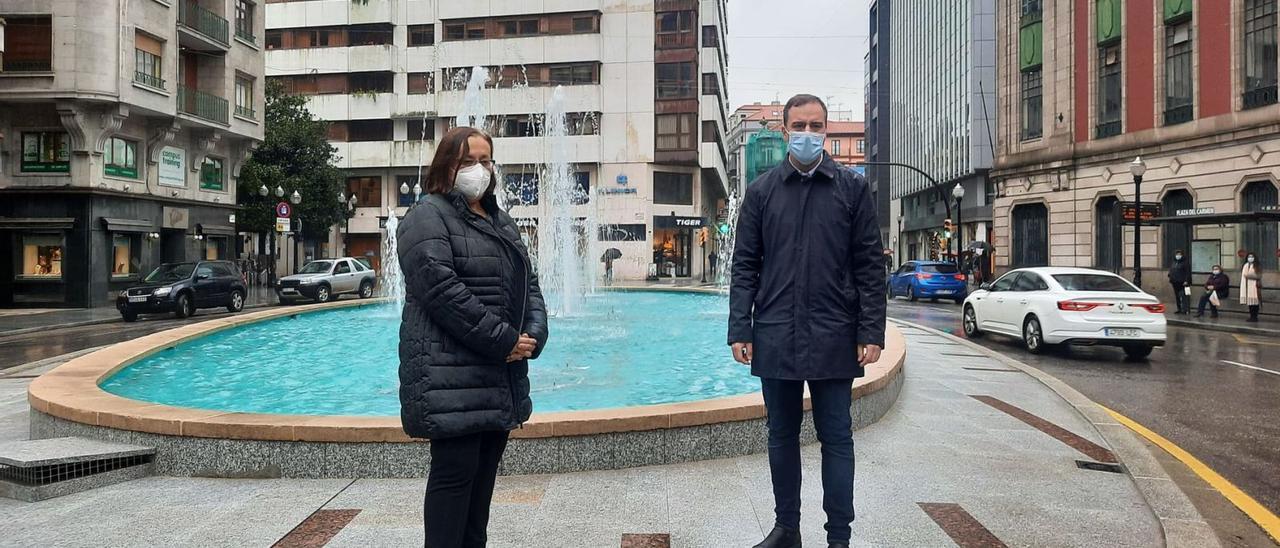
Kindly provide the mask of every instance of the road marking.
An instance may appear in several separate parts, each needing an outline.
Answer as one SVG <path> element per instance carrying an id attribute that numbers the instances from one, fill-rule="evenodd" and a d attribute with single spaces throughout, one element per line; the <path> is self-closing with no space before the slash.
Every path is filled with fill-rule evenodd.
<path id="1" fill-rule="evenodd" d="M 1233 337 L 1239 342 L 1243 344 L 1263 345 L 1272 346 L 1280 346 L 1280 342 L 1270 342 L 1254 340 L 1250 339 L 1238 334 L 1233 334 Z"/>
<path id="2" fill-rule="evenodd" d="M 1110 450 L 1025 410 L 994 397 L 983 395 L 970 395 L 975 399 L 1003 412 L 1048 435 L 1096 461 L 1103 463 L 1118 463 L 1119 461 Z"/>
<path id="3" fill-rule="evenodd" d="M 1280 371 L 1276 371 L 1241 363 L 1228 360 L 1220 360 L 1224 363 L 1258 371 L 1280 376 Z"/>
<path id="4" fill-rule="evenodd" d="M 1101 407 L 1119 422 L 1161 448 L 1188 467 L 1199 477 L 1219 492 L 1235 506 L 1247 515 L 1274 539 L 1280 539 L 1280 518 L 1212 469 L 1183 449 L 1165 438 L 1117 412 L 1103 406 Z"/>
<path id="5" fill-rule="evenodd" d="M 931 503 L 917 502 L 918 506 L 961 548 L 1006 548 L 1005 544 L 960 505 L 952 503 Z"/>

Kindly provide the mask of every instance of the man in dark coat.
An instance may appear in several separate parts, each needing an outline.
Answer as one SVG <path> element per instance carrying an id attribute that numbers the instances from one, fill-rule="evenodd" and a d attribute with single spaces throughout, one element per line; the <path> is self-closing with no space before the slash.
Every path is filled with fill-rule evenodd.
<path id="1" fill-rule="evenodd" d="M 858 173 L 843 168 L 823 151 L 828 111 L 822 101 L 812 95 L 798 95 L 787 102 L 782 115 L 789 149 L 786 161 L 749 184 L 740 209 L 733 257 L 728 340 L 739 363 L 750 364 L 753 375 L 760 377 L 768 418 L 768 449 L 775 501 L 776 527 L 757 548 L 800 547 L 800 431 L 805 383 L 809 388 L 816 431 L 822 446 L 822 478 L 828 544 L 832 547 L 847 547 L 851 534 L 854 459 L 850 410 L 853 379 L 864 376 L 864 366 L 877 361 L 884 343 L 886 274 L 875 205 L 869 186 Z"/>
<path id="2" fill-rule="evenodd" d="M 1168 271 L 1168 278 L 1174 293 L 1176 305 L 1175 314 L 1190 314 L 1190 309 L 1188 288 L 1191 281 L 1191 269 L 1189 261 L 1184 257 L 1183 250 L 1175 250 L 1174 259 Z"/>

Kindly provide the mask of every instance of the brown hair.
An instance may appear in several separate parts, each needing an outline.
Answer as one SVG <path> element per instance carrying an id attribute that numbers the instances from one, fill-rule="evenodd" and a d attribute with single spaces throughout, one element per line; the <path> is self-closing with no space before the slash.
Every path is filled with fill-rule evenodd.
<path id="1" fill-rule="evenodd" d="M 492 151 L 493 141 L 489 135 L 477 128 L 462 126 L 451 129 L 445 134 L 440 141 L 426 176 L 426 191 L 430 194 L 448 194 L 454 190 L 456 172 L 463 159 L 469 154 L 469 139 L 474 136 L 478 136 L 487 141 Z M 491 182 L 486 194 L 492 193 L 496 184 L 496 177 L 491 173 Z"/>
<path id="2" fill-rule="evenodd" d="M 821 99 L 816 96 L 808 94 L 798 94 L 789 99 L 785 105 L 783 111 L 783 120 L 784 126 L 789 120 L 789 114 L 791 109 L 813 103 L 819 104 L 822 108 L 824 112 L 824 117 L 830 116 L 826 105 Z"/>

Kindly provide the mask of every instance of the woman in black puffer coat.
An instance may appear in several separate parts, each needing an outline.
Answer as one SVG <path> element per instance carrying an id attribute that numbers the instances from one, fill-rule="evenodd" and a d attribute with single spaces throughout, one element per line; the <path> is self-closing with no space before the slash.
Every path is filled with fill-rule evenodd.
<path id="1" fill-rule="evenodd" d="M 532 408 L 527 360 L 536 359 L 546 343 L 548 332 L 545 306 L 528 255 L 512 218 L 498 207 L 494 194 L 496 180 L 492 166 L 492 139 L 477 129 L 461 126 L 449 131 L 439 144 L 427 176 L 427 196 L 406 215 L 398 229 L 398 256 L 407 286 L 400 335 L 400 394 L 403 428 L 409 436 L 430 439 L 431 460 L 424 507 L 425 546 L 432 548 L 484 547 L 490 504 L 498 467 L 510 432 L 529 418 Z"/>

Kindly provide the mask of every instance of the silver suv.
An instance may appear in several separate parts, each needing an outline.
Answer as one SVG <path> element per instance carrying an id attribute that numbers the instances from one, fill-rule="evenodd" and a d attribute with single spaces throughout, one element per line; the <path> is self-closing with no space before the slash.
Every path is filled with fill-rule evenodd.
<path id="1" fill-rule="evenodd" d="M 362 298 L 372 297 L 377 280 L 376 273 L 363 262 L 347 257 L 316 260 L 308 263 L 296 274 L 280 278 L 277 291 L 280 302 L 286 304 L 302 299 L 324 302 L 336 299 L 340 294 L 355 294 Z"/>

